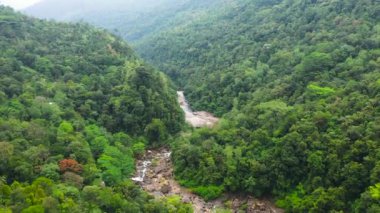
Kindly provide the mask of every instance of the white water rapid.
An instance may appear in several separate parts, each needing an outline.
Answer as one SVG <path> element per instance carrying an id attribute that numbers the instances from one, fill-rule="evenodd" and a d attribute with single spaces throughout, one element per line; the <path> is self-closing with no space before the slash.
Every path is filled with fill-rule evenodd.
<path id="1" fill-rule="evenodd" d="M 137 176 L 132 178 L 130 178 L 134 181 L 139 182 L 143 182 L 145 177 L 148 166 L 151 165 L 151 161 L 149 160 L 145 160 L 147 161 L 142 161 L 142 164 L 141 165 L 137 165 Z"/>

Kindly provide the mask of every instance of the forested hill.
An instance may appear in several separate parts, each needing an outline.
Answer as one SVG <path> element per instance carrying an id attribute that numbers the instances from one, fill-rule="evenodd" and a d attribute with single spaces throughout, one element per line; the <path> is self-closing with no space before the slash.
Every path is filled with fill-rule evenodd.
<path id="1" fill-rule="evenodd" d="M 83 24 L 67 24 L 43 21 L 26 17 L 6 7 L 0 7 L 0 212 L 152 212 L 160 210 L 191 211 L 189 205 L 182 205 L 177 198 L 157 200 L 143 192 L 129 180 L 134 171 L 134 157 L 140 155 L 148 145 L 158 145 L 171 134 L 179 132 L 183 121 L 182 112 L 177 104 L 176 95 L 168 79 L 139 60 L 124 41 L 105 32 Z"/>
<path id="2" fill-rule="evenodd" d="M 179 10 L 168 10 L 152 24 L 140 25 L 134 45 L 141 56 L 170 75 L 177 85 L 184 88 L 187 97 L 195 110 L 207 110 L 223 118 L 214 129 L 197 129 L 188 134 L 183 134 L 172 143 L 172 155 L 176 179 L 196 193 L 210 200 L 228 192 L 275 199 L 278 206 L 290 212 L 380 212 L 380 5 L 378 0 L 189 0 L 189 5 Z M 186 208 L 173 200 L 154 202 L 124 179 L 132 172 L 132 156 L 142 152 L 147 137 L 152 144 L 159 144 L 181 128 L 182 117 L 167 79 L 139 61 L 123 42 L 106 33 L 81 24 L 76 25 L 60 24 L 29 19 L 2 8 L 0 33 L 2 89 L 0 115 L 1 174 L 6 176 L 0 185 L 6 193 L 0 204 L 17 210 L 24 208 L 47 208 L 54 205 L 64 208 L 71 204 L 81 211 L 85 208 L 114 212 L 132 208 L 149 210 L 169 207 Z M 29 192 L 37 188 L 44 191 L 42 198 Z M 134 19 L 131 23 L 142 24 L 145 19 Z M 113 188 L 100 188 L 100 181 Z"/>
<path id="3" fill-rule="evenodd" d="M 142 0 L 138 1 L 130 0 L 111 0 L 107 1 L 101 0 L 68 0 L 64 1 L 58 0 L 41 0 L 35 4 L 25 9 L 24 12 L 30 15 L 41 18 L 54 19 L 62 21 L 66 20 L 73 20 L 80 17 L 90 20 L 92 19 L 88 16 L 95 13 L 99 14 L 108 15 L 103 17 L 105 20 L 109 20 L 111 16 L 115 16 L 112 13 L 125 11 L 124 17 L 118 17 L 121 19 L 113 21 L 123 22 L 123 18 L 128 17 L 132 14 L 127 13 L 132 13 L 135 15 L 145 10 L 153 8 L 158 7 L 163 4 L 170 4 L 176 2 L 173 0 Z M 184 0 L 180 0 L 179 2 L 186 1 Z M 112 25 L 112 22 L 108 23 Z"/>
<path id="4" fill-rule="evenodd" d="M 372 53 L 374 49 L 379 48 L 379 2 L 374 0 L 314 1 L 289 0 L 285 1 L 277 0 L 268 1 L 260 0 L 230 0 L 217 7 L 210 7 L 195 19 L 189 19 L 138 42 L 134 45 L 142 57 L 169 74 L 179 85 L 185 89 L 187 97 L 195 108 L 201 110 L 208 110 L 220 115 L 231 110 L 235 99 L 238 106 L 246 105 L 248 101 L 254 99 L 256 102 L 279 98 L 294 104 L 306 89 L 308 84 L 314 82 L 322 85 L 331 83 L 333 87 L 341 87 L 350 80 L 359 80 L 359 76 L 363 71 L 353 71 L 351 61 L 365 57 L 364 61 L 376 60 L 377 55 Z"/>
<path id="5" fill-rule="evenodd" d="M 23 11 L 30 15 L 41 18 L 52 19 L 63 21 L 69 21 L 73 22 L 84 21 L 99 27 L 102 27 L 117 34 L 131 42 L 138 41 L 145 37 L 185 21 L 196 17 L 203 13 L 205 9 L 221 3 L 216 0 L 140 0 L 109 0 L 105 1 L 101 0 L 43 0 Z"/>
<path id="6" fill-rule="evenodd" d="M 278 205 L 290 212 L 327 212 L 331 211 L 356 212 L 380 212 L 380 161 L 379 157 L 380 143 L 380 3 L 374 0 L 317 1 L 313 0 L 231 0 L 219 7 L 211 7 L 201 16 L 194 20 L 190 19 L 138 42 L 137 49 L 143 57 L 169 74 L 179 86 L 183 87 L 190 103 L 198 110 L 206 110 L 225 116 L 218 127 L 212 130 L 198 129 L 190 136 L 179 139 L 173 150 L 176 176 L 182 183 L 207 198 L 217 197 L 221 191 L 225 191 L 275 197 Z"/>

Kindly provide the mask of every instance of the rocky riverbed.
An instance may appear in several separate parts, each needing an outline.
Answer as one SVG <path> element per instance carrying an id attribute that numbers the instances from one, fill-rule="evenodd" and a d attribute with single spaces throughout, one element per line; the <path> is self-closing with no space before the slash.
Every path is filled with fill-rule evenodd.
<path id="1" fill-rule="evenodd" d="M 158 198 L 164 196 L 177 195 L 181 197 L 183 202 L 189 203 L 193 204 L 194 212 L 199 213 L 208 213 L 215 212 L 219 209 L 231 209 L 232 212 L 242 212 L 273 213 L 282 213 L 283 211 L 274 207 L 272 203 L 266 200 L 259 200 L 249 196 L 227 194 L 220 198 L 212 201 L 206 202 L 200 197 L 194 194 L 189 190 L 179 185 L 174 179 L 171 158 L 171 152 L 167 149 L 164 148 L 156 150 L 148 150 L 142 158 L 137 161 L 137 169 L 136 176 L 132 179 L 141 186 L 147 192 Z"/>
<path id="2" fill-rule="evenodd" d="M 195 213 L 208 213 L 215 212 L 219 209 L 228 209 L 232 212 L 265 213 L 282 213 L 283 211 L 277 208 L 268 200 L 259 200 L 249 196 L 229 194 L 226 194 L 220 198 L 212 201 L 207 202 L 197 195 L 192 193 L 190 190 L 180 186 L 174 179 L 171 157 L 171 152 L 165 148 L 154 150 L 148 150 L 137 162 L 136 169 L 137 167 L 136 176 L 131 178 L 142 187 L 147 192 L 158 198 L 165 196 L 176 195 L 180 196 L 183 202 L 192 204 Z M 186 100 L 183 91 L 177 91 L 178 101 L 185 114 L 186 121 L 193 127 L 207 127 L 211 128 L 217 124 L 219 120 L 210 113 L 206 112 L 193 112 Z"/>
<path id="3" fill-rule="evenodd" d="M 202 111 L 197 112 L 193 112 L 186 99 L 183 91 L 177 91 L 178 99 L 180 106 L 184 112 L 185 114 L 185 118 L 186 122 L 190 124 L 192 126 L 197 128 L 202 127 L 210 127 L 210 128 L 214 126 L 218 123 L 219 119 L 208 112 Z"/>

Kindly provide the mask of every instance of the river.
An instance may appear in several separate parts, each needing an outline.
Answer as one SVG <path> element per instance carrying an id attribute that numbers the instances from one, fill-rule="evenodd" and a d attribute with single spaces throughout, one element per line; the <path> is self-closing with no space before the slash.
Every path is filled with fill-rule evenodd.
<path id="1" fill-rule="evenodd" d="M 210 128 L 214 126 L 218 123 L 219 119 L 211 114 L 211 113 L 203 111 L 195 112 L 192 111 L 191 108 L 186 99 L 183 91 L 177 91 L 178 99 L 179 104 L 185 114 L 185 118 L 186 122 L 190 124 L 191 126 L 196 128 L 203 127 L 210 127 Z"/>

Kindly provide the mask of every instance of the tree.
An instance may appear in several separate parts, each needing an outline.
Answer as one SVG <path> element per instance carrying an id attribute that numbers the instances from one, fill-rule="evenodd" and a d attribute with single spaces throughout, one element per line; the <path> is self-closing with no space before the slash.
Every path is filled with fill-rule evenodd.
<path id="1" fill-rule="evenodd" d="M 76 160 L 70 159 L 64 159 L 59 162 L 59 168 L 62 174 L 68 171 L 73 172 L 79 174 L 83 171 L 83 169 L 82 165 L 77 162 Z"/>
<path id="2" fill-rule="evenodd" d="M 330 55 L 331 54 L 326 53 L 316 52 L 312 52 L 304 58 L 301 64 L 296 68 L 298 72 L 301 72 L 302 76 L 303 76 L 307 79 L 303 80 L 305 81 L 314 79 L 317 74 L 322 74 L 322 73 L 327 71 L 332 67 L 333 63 L 333 61 Z"/>
<path id="3" fill-rule="evenodd" d="M 144 154 L 146 147 L 144 143 L 140 142 L 133 144 L 132 148 L 134 156 L 137 157 L 142 156 Z"/>
<path id="4" fill-rule="evenodd" d="M 78 188 L 82 188 L 83 186 L 84 179 L 79 175 L 73 172 L 67 171 L 62 176 L 63 181 L 69 184 Z"/>
<path id="5" fill-rule="evenodd" d="M 104 181 L 109 185 L 114 185 L 121 182 L 124 179 L 130 176 L 134 170 L 134 162 L 131 151 L 122 153 L 117 147 L 109 146 L 105 150 L 104 154 L 102 154 L 98 160 L 101 169 L 103 170 L 102 175 Z"/>
<path id="6" fill-rule="evenodd" d="M 22 213 L 44 213 L 45 211 L 44 207 L 41 205 L 35 205 L 31 206 L 23 210 Z"/>
<path id="7" fill-rule="evenodd" d="M 47 58 L 45 57 L 38 57 L 35 63 L 35 69 L 38 70 L 38 71 L 48 75 L 51 75 L 54 67 L 53 63 Z"/>
<path id="8" fill-rule="evenodd" d="M 70 122 L 64 121 L 59 125 L 59 126 L 57 130 L 57 141 L 60 143 L 56 144 L 56 146 L 57 152 L 62 153 L 65 146 L 67 146 L 70 142 L 74 140 L 74 128 Z"/>
<path id="9" fill-rule="evenodd" d="M 9 162 L 14 152 L 14 146 L 11 144 L 7 142 L 0 142 L 0 171 L 5 171 L 8 167 Z"/>
<path id="10" fill-rule="evenodd" d="M 109 142 L 107 138 L 103 136 L 99 136 L 94 139 L 90 141 L 90 147 L 92 151 L 93 155 L 95 159 L 99 158 L 99 156 L 103 153 L 105 149 L 109 144 Z"/>
<path id="11" fill-rule="evenodd" d="M 101 201 L 99 195 L 101 190 L 100 187 L 96 186 L 85 186 L 82 191 L 82 195 L 87 204 L 90 211 L 96 210 L 98 205 Z"/>
<path id="12" fill-rule="evenodd" d="M 380 183 L 376 184 L 374 186 L 370 186 L 369 189 L 370 195 L 371 193 L 372 198 L 379 200 L 380 200 Z"/>
<path id="13" fill-rule="evenodd" d="M 145 128 L 145 133 L 148 139 L 149 144 L 159 144 L 163 142 L 167 139 L 168 135 L 166 128 L 161 120 L 157 119 L 153 119 L 151 123 Z"/>
<path id="14" fill-rule="evenodd" d="M 49 163 L 51 164 L 46 164 L 42 166 L 41 172 L 40 175 L 48 178 L 54 181 L 58 181 L 60 176 L 59 173 L 60 169 L 58 165 L 53 163 Z"/>

